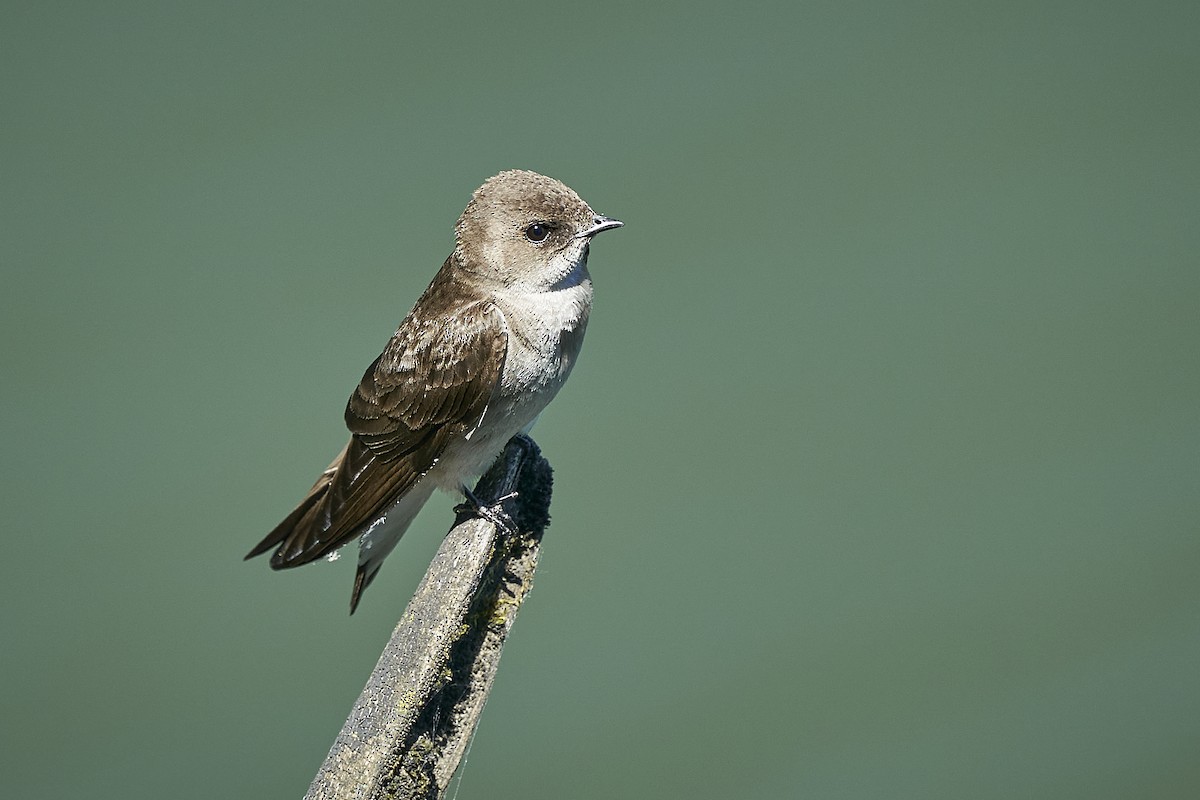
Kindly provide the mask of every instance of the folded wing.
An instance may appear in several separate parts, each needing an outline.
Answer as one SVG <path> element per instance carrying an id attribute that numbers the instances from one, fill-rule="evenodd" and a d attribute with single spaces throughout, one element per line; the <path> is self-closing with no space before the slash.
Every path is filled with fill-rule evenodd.
<path id="1" fill-rule="evenodd" d="M 504 366 L 508 337 L 502 313 L 483 297 L 473 296 L 468 288 L 447 276 L 445 267 L 369 369 L 348 401 L 344 419 L 353 436 L 343 451 L 321 475 L 297 508 L 248 554 L 247 559 L 276 548 L 270 563 L 275 570 L 312 562 L 349 542 L 433 467 L 450 443 L 469 434 L 479 424 L 495 392 Z"/>

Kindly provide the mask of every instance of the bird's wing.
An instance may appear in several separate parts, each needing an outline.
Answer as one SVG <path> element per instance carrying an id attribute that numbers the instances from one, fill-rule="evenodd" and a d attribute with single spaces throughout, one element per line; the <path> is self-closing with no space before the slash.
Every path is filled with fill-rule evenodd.
<path id="1" fill-rule="evenodd" d="M 277 547 L 270 564 L 276 569 L 297 566 L 319 558 L 349 541 L 413 485 L 437 462 L 450 442 L 469 435 L 481 421 L 500 379 L 507 350 L 507 327 L 501 312 L 484 298 L 455 299 L 455 286 L 441 285 L 437 279 L 364 375 L 345 408 L 345 421 L 353 435 L 348 445 L 319 478 L 301 504 L 248 555 L 247 559 Z M 447 297 L 429 297 L 440 290 Z"/>

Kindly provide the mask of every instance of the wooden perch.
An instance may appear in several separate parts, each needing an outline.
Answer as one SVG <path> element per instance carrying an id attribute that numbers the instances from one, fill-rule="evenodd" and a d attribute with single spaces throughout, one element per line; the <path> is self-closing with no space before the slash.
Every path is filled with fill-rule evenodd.
<path id="1" fill-rule="evenodd" d="M 536 444 L 526 436 L 516 436 L 473 491 L 481 503 L 489 506 L 513 491 L 518 495 L 503 502 L 503 508 L 515 524 L 514 534 L 468 512 L 461 514 L 439 549 L 306 796 L 306 800 L 442 798 L 475 730 L 493 681 L 504 641 L 532 584 L 544 529 L 548 525 L 552 472 Z"/>

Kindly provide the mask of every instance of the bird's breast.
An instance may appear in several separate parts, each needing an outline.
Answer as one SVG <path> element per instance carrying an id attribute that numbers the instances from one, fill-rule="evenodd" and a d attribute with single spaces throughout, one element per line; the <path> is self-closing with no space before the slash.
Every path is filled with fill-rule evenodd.
<path id="1" fill-rule="evenodd" d="M 508 346 L 501 382 L 501 393 L 510 397 L 549 391 L 551 398 L 569 375 L 581 347 L 592 299 L 592 288 L 590 280 L 555 291 L 517 293 L 498 295 L 495 302 L 503 314 L 508 330 Z"/>
<path id="2" fill-rule="evenodd" d="M 492 300 L 503 314 L 508 337 L 508 345 L 499 385 L 477 427 L 465 438 L 452 443 L 429 478 L 441 488 L 451 491 L 485 469 L 512 436 L 528 429 L 565 382 L 574 364 L 582 343 L 592 296 L 590 280 L 574 286 L 550 292 L 498 294 Z"/>

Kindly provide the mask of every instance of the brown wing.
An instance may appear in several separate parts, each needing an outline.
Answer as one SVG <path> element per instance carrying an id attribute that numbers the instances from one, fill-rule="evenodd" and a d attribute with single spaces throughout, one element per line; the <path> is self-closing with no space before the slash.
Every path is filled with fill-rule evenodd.
<path id="1" fill-rule="evenodd" d="M 346 405 L 345 421 L 353 436 L 344 450 L 322 474 L 301 504 L 248 555 L 247 559 L 277 547 L 270 563 L 276 570 L 311 562 L 348 542 L 413 485 L 434 465 L 450 442 L 471 432 L 483 417 L 502 372 L 507 346 L 507 330 L 500 310 L 449 275 L 446 264 L 363 378 Z"/>

